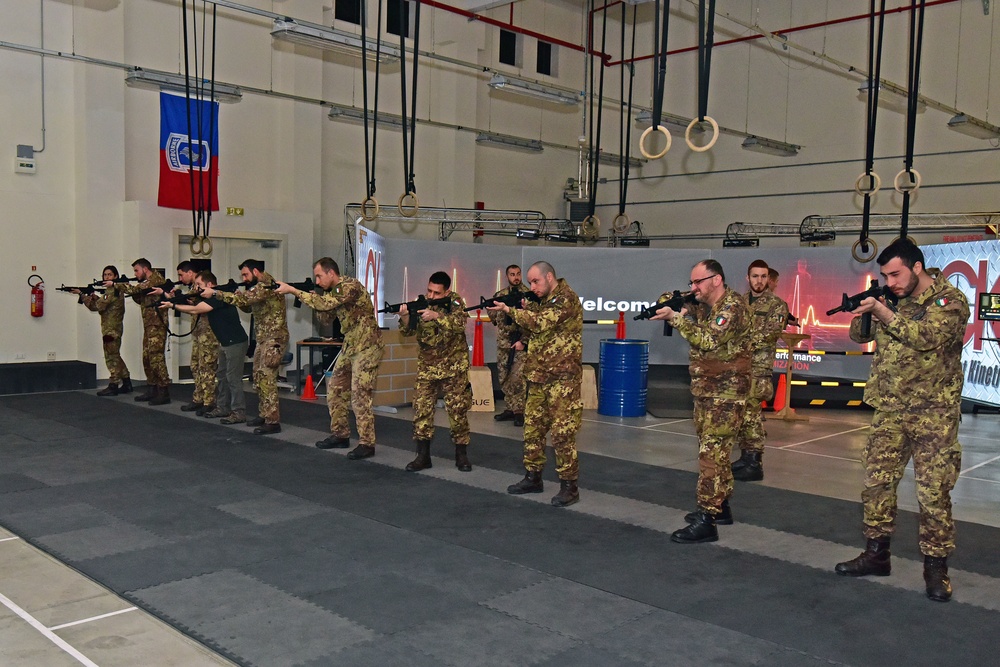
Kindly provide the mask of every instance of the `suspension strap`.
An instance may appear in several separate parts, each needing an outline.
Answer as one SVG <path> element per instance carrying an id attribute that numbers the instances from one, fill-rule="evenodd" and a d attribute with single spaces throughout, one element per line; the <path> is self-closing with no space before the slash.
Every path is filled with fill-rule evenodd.
<path id="1" fill-rule="evenodd" d="M 909 49 L 906 145 L 904 168 L 896 177 L 894 185 L 903 196 L 903 200 L 900 233 L 900 238 L 907 238 L 910 198 L 910 194 L 920 187 L 920 174 L 912 168 L 913 162 L 916 124 L 919 101 L 919 78 L 923 36 L 925 0 L 911 0 L 910 31 Z M 899 177 L 905 175 L 907 180 L 904 184 Z"/>
<path id="2" fill-rule="evenodd" d="M 374 94 L 371 131 L 369 140 L 368 65 L 367 30 L 367 3 L 362 2 L 362 15 L 361 36 L 362 40 L 363 76 L 364 129 L 366 197 L 361 206 L 362 217 L 369 221 L 374 220 L 379 212 L 379 204 L 375 198 L 376 188 L 376 154 L 377 142 L 380 71 L 382 48 L 382 34 L 381 27 L 384 2 L 379 0 L 377 18 Z"/>
<path id="3" fill-rule="evenodd" d="M 881 183 L 879 176 L 874 172 L 874 157 L 881 65 L 883 45 L 885 0 L 881 0 L 879 10 L 876 15 L 875 0 L 870 0 L 869 22 L 867 107 L 865 173 L 857 178 L 854 189 L 863 196 L 863 218 L 858 242 L 862 255 L 855 254 L 855 260 L 866 262 L 874 258 L 876 249 L 869 250 L 869 245 L 874 246 L 874 242 L 869 239 L 871 207 L 871 198 L 879 190 Z M 876 32 L 876 17 L 878 21 L 878 27 Z"/>
<path id="4" fill-rule="evenodd" d="M 650 127 L 643 132 L 640 138 L 639 145 L 640 152 L 646 159 L 658 159 L 664 156 L 670 149 L 672 142 L 672 138 L 668 129 L 661 125 L 663 97 L 664 97 L 669 19 L 669 0 L 665 0 L 664 6 L 661 7 L 661 0 L 655 0 L 654 19 L 654 32 L 653 39 L 655 64 L 653 79 L 653 106 Z M 646 149 L 646 139 L 654 132 L 660 132 L 665 136 L 666 142 L 664 149 L 658 153 L 652 153 Z"/>
<path id="5" fill-rule="evenodd" d="M 416 195 L 414 166 L 417 87 L 417 80 L 419 56 L 419 45 L 421 0 L 413 0 L 415 5 L 413 51 L 411 103 L 409 120 L 407 116 L 406 72 L 405 65 L 405 29 L 400 29 L 401 89 L 404 180 L 405 190 L 398 202 L 399 212 L 406 217 L 413 217 L 417 212 L 419 204 Z M 400 21 L 406 16 L 405 7 L 406 0 L 400 0 Z M 406 202 L 412 200 L 412 205 Z"/>
<path id="6" fill-rule="evenodd" d="M 625 212 L 627 201 L 627 191 L 630 172 L 631 120 L 635 73 L 634 61 L 635 55 L 635 41 L 636 9 L 633 5 L 631 51 L 629 62 L 622 61 L 623 68 L 620 85 L 620 97 L 623 101 L 619 147 L 620 160 L 619 167 L 619 199 L 618 214 L 612 222 L 612 227 L 615 232 L 620 233 L 627 231 L 630 221 Z M 624 56 L 625 48 L 626 4 L 622 3 L 621 30 L 621 51 Z M 627 106 L 624 101 L 625 71 L 626 66 L 628 70 L 629 83 Z"/>
<path id="7" fill-rule="evenodd" d="M 602 56 L 606 52 L 607 30 L 607 4 L 603 9 L 603 16 L 602 35 L 599 84 L 598 92 L 595 99 L 593 87 L 591 84 L 591 110 L 597 102 L 596 127 L 591 113 L 591 128 L 589 157 L 590 161 L 589 168 L 591 172 L 588 212 L 587 218 L 599 225 L 599 221 L 595 214 L 597 189 L 600 159 L 600 143 L 603 109 L 603 95 L 605 76 L 605 64 Z M 592 66 L 591 79 L 593 79 L 594 55 L 593 48 L 590 49 Z M 591 15 L 593 14 L 594 0 L 591 0 Z"/>
<path id="8" fill-rule="evenodd" d="M 719 134 L 719 128 L 717 122 L 707 114 L 709 92 L 710 86 L 711 62 L 714 43 L 714 32 L 716 0 L 699 0 L 698 15 L 699 32 L 698 37 L 698 115 L 687 127 L 685 135 L 686 142 L 691 150 L 697 152 L 705 152 L 712 148 L 718 140 Z M 695 128 L 705 122 L 709 123 L 713 131 L 712 138 L 704 145 L 695 144 L 691 139 L 692 133 Z"/>

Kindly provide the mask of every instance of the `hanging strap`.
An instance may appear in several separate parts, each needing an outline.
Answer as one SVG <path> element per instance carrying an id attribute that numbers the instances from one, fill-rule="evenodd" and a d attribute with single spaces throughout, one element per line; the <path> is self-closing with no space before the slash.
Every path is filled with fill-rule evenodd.
<path id="1" fill-rule="evenodd" d="M 907 238 L 910 194 L 920 187 L 920 175 L 912 168 L 913 162 L 916 124 L 919 101 L 919 77 L 923 35 L 925 0 L 911 0 L 908 82 L 906 145 L 904 168 L 897 176 L 895 180 L 896 189 L 902 193 L 903 199 L 900 232 L 900 238 Z M 904 174 L 907 179 L 906 185 L 900 183 L 900 179 Z"/>
<path id="2" fill-rule="evenodd" d="M 367 33 L 366 29 L 367 19 L 367 3 L 362 3 L 362 15 L 361 36 L 362 40 L 363 76 L 364 134 L 366 198 L 362 205 L 362 216 L 367 220 L 373 220 L 378 215 L 379 206 L 374 197 L 376 190 L 376 159 L 380 78 L 380 70 L 382 50 L 382 34 L 381 27 L 384 2 L 379 0 L 377 17 L 374 94 L 371 129 L 369 142 L 368 63 Z"/>
<path id="3" fill-rule="evenodd" d="M 406 31 L 401 29 L 400 43 L 401 75 L 401 94 L 404 176 L 405 192 L 403 196 L 416 193 L 414 166 L 415 132 L 416 120 L 416 97 L 419 51 L 420 16 L 421 4 L 420 0 L 415 0 L 413 63 L 412 67 L 412 85 L 409 118 L 407 116 L 407 104 L 405 58 L 405 38 L 402 33 Z M 406 14 L 405 9 L 406 0 L 400 0 L 401 7 L 400 12 L 401 21 Z"/>
<path id="4" fill-rule="evenodd" d="M 874 154 L 877 120 L 881 65 L 883 47 L 885 0 L 881 0 L 878 14 L 875 8 L 875 0 L 870 0 L 869 22 L 867 107 L 865 173 L 856 180 L 855 190 L 863 195 L 863 210 L 862 225 L 856 247 L 860 247 L 862 255 L 857 255 L 856 248 L 851 251 L 857 261 L 867 261 L 875 257 L 874 249 L 869 255 L 869 246 L 874 244 L 869 237 L 872 196 L 879 190 L 880 179 L 874 172 Z M 876 19 L 878 19 L 877 38 L 876 35 Z M 866 184 L 862 188 L 862 180 Z"/>
<path id="5" fill-rule="evenodd" d="M 627 107 L 623 101 L 622 110 L 622 132 L 620 132 L 619 197 L 618 217 L 616 222 L 625 215 L 630 167 L 629 155 L 631 143 L 631 120 L 635 72 L 634 62 L 635 54 L 635 38 L 636 10 L 633 5 L 631 52 L 630 61 L 622 63 L 623 69 L 620 88 L 621 100 L 625 98 L 624 91 L 625 69 L 627 66 L 629 82 Z M 622 3 L 621 30 L 621 50 L 624 55 L 625 46 L 626 4 Z M 619 226 L 613 223 L 613 228 L 618 232 Z"/>
<path id="6" fill-rule="evenodd" d="M 708 14 L 706 18 L 706 0 L 699 0 L 699 21 L 698 66 L 699 81 L 698 100 L 698 118 L 699 122 L 705 121 L 707 113 L 712 54 L 714 43 L 714 29 L 716 0 L 707 0 Z"/>
<path id="7" fill-rule="evenodd" d="M 658 50 L 655 57 L 655 71 L 653 85 L 653 93 L 652 128 L 659 128 L 662 117 L 662 109 L 665 90 L 665 79 L 668 50 L 669 6 L 669 0 L 665 0 L 665 6 L 661 7 L 661 0 L 656 0 L 655 5 L 654 32 L 654 48 L 658 43 Z"/>
<path id="8" fill-rule="evenodd" d="M 597 186 L 600 160 L 600 143 L 603 109 L 603 95 L 605 76 L 605 66 L 602 55 L 606 52 L 607 24 L 607 5 L 604 6 L 603 14 L 602 36 L 599 85 L 596 101 L 597 105 L 596 126 L 594 125 L 592 113 L 590 144 L 590 163 L 589 167 L 591 171 L 590 192 L 588 207 L 588 218 L 595 218 Z M 593 109 L 595 98 L 592 85 L 591 88 L 591 109 Z M 591 62 L 593 71 L 594 54 L 591 48 Z M 592 14 L 595 0 L 591 0 L 591 12 Z"/>

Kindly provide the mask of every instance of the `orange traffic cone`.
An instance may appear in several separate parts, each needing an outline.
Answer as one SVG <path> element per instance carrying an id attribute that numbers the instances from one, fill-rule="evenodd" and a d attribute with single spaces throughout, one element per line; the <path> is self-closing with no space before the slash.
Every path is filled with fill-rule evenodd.
<path id="1" fill-rule="evenodd" d="M 780 411 L 785 407 L 786 387 L 786 379 L 785 375 L 780 375 L 778 386 L 774 396 L 773 409 L 776 412 Z"/>
<path id="2" fill-rule="evenodd" d="M 304 390 L 301 396 L 301 400 L 317 400 L 317 396 L 315 390 L 311 373 L 306 375 L 306 378 Z"/>
<path id="3" fill-rule="evenodd" d="M 619 318 L 617 323 L 616 338 L 619 339 L 626 339 L 626 324 L 624 318 L 624 312 L 620 311 L 619 314 Z"/>
<path id="4" fill-rule="evenodd" d="M 483 330 L 480 318 L 480 311 L 476 310 L 476 317 L 471 365 L 475 367 L 480 367 L 485 366 L 484 355 Z"/>

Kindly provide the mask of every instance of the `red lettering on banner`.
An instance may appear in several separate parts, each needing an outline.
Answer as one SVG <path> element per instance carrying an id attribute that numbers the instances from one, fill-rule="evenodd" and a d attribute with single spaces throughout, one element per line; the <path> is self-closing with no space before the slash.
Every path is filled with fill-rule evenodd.
<path id="1" fill-rule="evenodd" d="M 369 249 L 365 269 L 365 278 L 364 282 L 366 289 L 373 287 L 370 291 L 372 296 L 373 302 L 378 298 L 379 269 L 381 260 L 381 253 L 376 253 L 374 249 Z M 378 309 L 378 303 L 374 304 Z"/>
<path id="2" fill-rule="evenodd" d="M 963 346 L 973 341 L 973 350 L 978 352 L 982 350 L 982 336 L 986 335 L 985 328 L 985 323 L 976 316 L 977 306 L 975 300 L 981 292 L 997 292 L 1000 288 L 1000 277 L 989 288 L 988 261 L 980 258 L 978 273 L 967 261 L 957 260 L 950 263 L 943 269 L 944 276 L 949 279 L 956 274 L 963 276 L 974 289 L 973 302 L 969 304 L 974 314 L 972 322 L 967 325 L 963 341 Z M 991 322 L 991 331 L 994 331 Z"/>

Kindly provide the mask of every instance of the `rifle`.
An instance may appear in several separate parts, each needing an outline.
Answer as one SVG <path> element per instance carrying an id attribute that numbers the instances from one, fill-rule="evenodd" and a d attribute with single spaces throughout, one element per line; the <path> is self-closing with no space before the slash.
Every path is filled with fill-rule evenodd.
<path id="1" fill-rule="evenodd" d="M 140 289 L 137 295 L 141 297 L 148 296 L 155 289 L 161 289 L 165 293 L 173 291 L 178 285 L 167 279 L 163 284 Z"/>
<path id="2" fill-rule="evenodd" d="M 82 286 L 70 286 L 62 285 L 55 290 L 59 291 L 71 293 L 75 290 L 80 291 L 80 296 L 84 296 L 96 293 L 104 293 L 105 290 L 96 287 L 92 285 Z"/>
<path id="3" fill-rule="evenodd" d="M 489 298 L 481 297 L 478 304 L 465 309 L 466 312 L 494 307 L 503 304 L 513 309 L 522 308 L 522 300 L 524 299 L 536 303 L 540 303 L 541 299 L 531 291 L 526 292 L 511 292 L 502 296 Z"/>
<path id="4" fill-rule="evenodd" d="M 237 282 L 231 278 L 226 284 L 216 286 L 212 289 L 217 292 L 235 293 L 240 287 L 246 287 L 246 282 Z"/>
<path id="5" fill-rule="evenodd" d="M 171 303 L 177 305 L 192 305 L 191 299 L 200 295 L 196 292 L 187 292 L 168 297 L 165 293 L 161 298 L 160 303 Z"/>
<path id="6" fill-rule="evenodd" d="M 425 295 L 420 295 L 413 301 L 394 304 L 385 303 L 385 307 L 377 311 L 379 313 L 399 313 L 402 306 L 406 305 L 408 313 L 412 314 L 418 311 L 438 306 L 443 307 L 450 313 L 451 307 L 451 300 L 448 296 L 436 299 L 426 299 Z"/>
<path id="7" fill-rule="evenodd" d="M 290 282 L 286 284 L 298 290 L 308 292 L 314 292 L 318 286 L 312 279 L 307 277 L 305 281 L 301 282 Z M 292 307 L 300 308 L 302 304 L 301 300 L 296 296 Z M 265 285 L 266 289 L 275 290 L 278 286 L 276 282 L 269 285 Z"/>
<path id="8" fill-rule="evenodd" d="M 862 301 L 869 297 L 877 299 L 884 297 L 888 306 L 894 310 L 898 299 L 888 286 L 880 286 L 877 279 L 872 281 L 868 290 L 851 296 L 843 292 L 841 305 L 826 312 L 828 316 L 843 312 L 851 312 L 860 307 Z M 861 315 L 861 337 L 870 337 L 872 316 L 869 312 Z"/>
<path id="9" fill-rule="evenodd" d="M 656 301 L 645 308 L 641 310 L 639 314 L 633 317 L 633 321 L 649 319 L 656 315 L 658 310 L 668 306 L 672 309 L 678 312 L 687 304 L 696 302 L 691 291 L 682 293 L 678 290 L 674 290 L 671 296 L 664 301 Z M 668 322 L 664 322 L 664 335 L 672 336 L 673 328 Z"/>
<path id="10" fill-rule="evenodd" d="M 93 281 L 89 286 L 98 287 L 102 287 L 105 282 L 109 282 L 113 283 L 122 284 L 139 281 L 139 279 L 134 277 L 120 276 L 119 277 L 111 280 L 110 281 L 100 280 Z"/>

